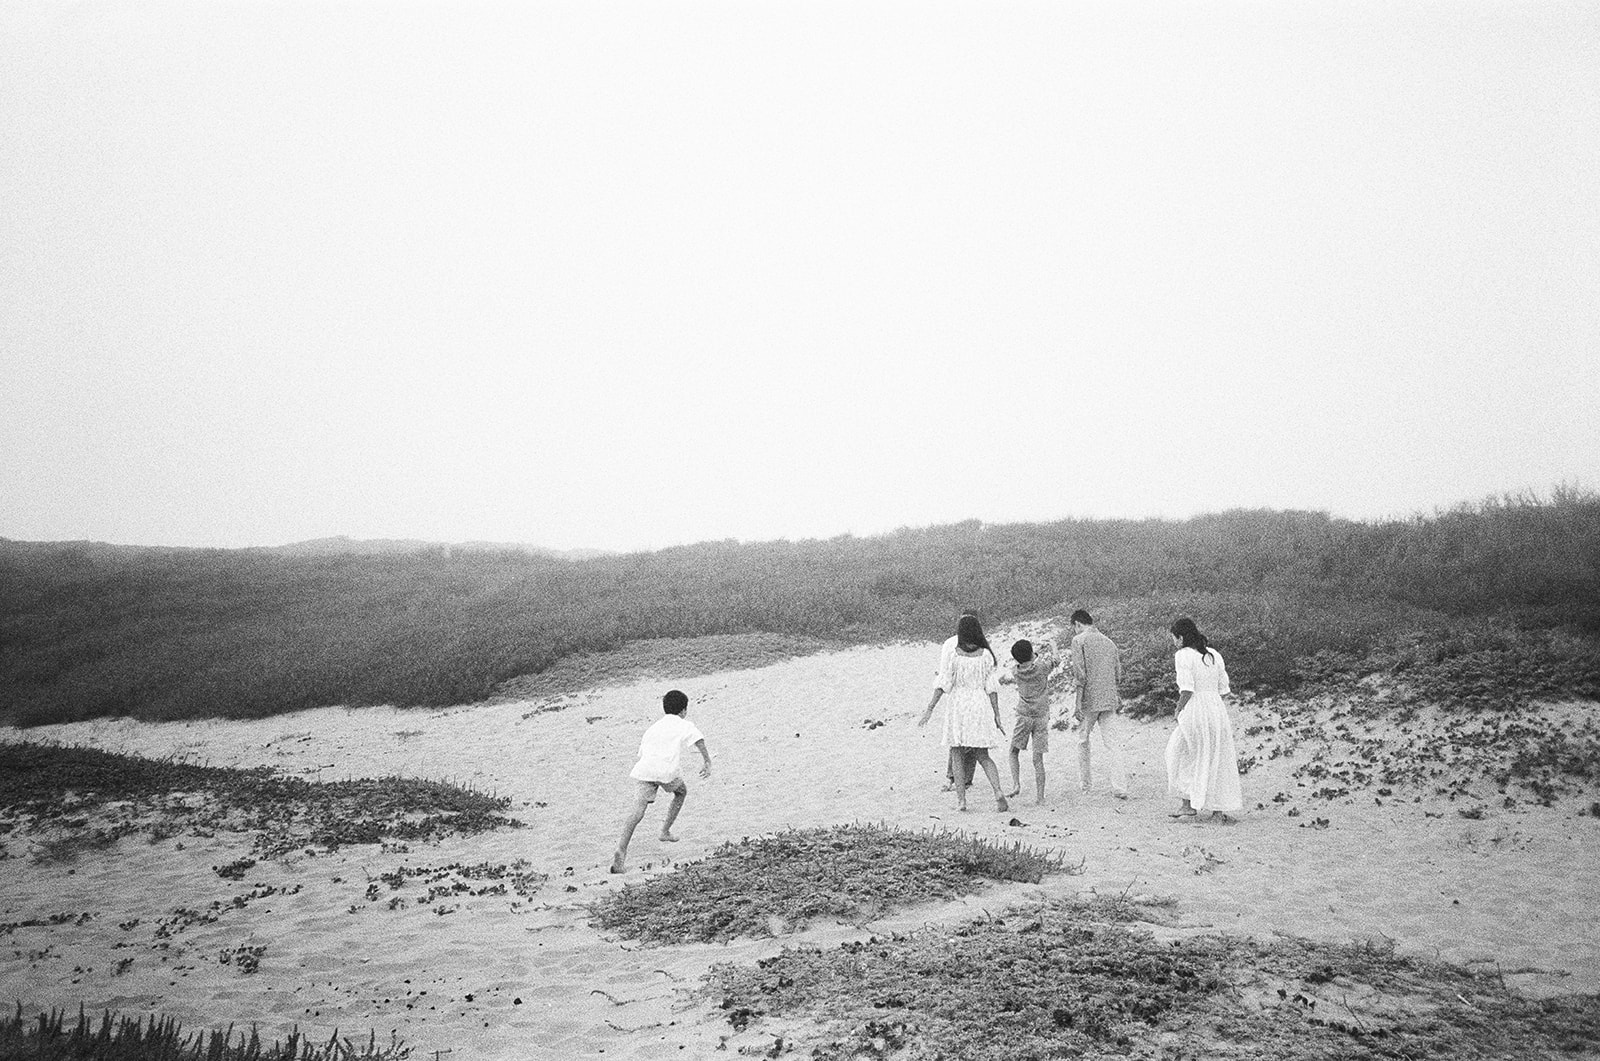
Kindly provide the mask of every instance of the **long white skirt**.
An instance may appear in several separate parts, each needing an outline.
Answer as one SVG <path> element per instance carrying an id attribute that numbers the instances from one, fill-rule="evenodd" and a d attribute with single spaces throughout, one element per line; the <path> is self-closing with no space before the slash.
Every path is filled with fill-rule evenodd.
<path id="1" fill-rule="evenodd" d="M 1214 693 L 1195 693 L 1178 716 L 1178 723 L 1168 742 L 1165 755 L 1170 795 L 1188 799 L 1196 811 L 1230 812 L 1242 809 L 1243 801 L 1232 728 L 1222 697 Z"/>

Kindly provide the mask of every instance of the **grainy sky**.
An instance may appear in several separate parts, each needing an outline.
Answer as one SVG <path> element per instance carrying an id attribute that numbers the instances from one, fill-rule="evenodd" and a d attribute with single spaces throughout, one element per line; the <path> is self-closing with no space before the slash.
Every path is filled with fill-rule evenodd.
<path id="1" fill-rule="evenodd" d="M 1242 506 L 1314 508 L 1354 517 L 1405 515 L 1505 491 L 1600 485 L 1600 8 L 1583 2 L 775 2 L 676 3 L 85 2 L 6 0 L 0 22 L 0 537 L 174 545 L 264 545 L 334 535 L 634 549 L 700 540 L 822 537 L 944 522 L 1190 514 Z"/>

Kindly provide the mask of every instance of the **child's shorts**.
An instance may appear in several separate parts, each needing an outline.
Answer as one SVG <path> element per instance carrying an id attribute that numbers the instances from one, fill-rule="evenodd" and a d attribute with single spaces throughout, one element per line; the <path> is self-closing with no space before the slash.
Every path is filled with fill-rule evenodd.
<path id="1" fill-rule="evenodd" d="M 1038 716 L 1018 714 L 1015 719 L 1010 746 L 1014 752 L 1028 749 L 1031 739 L 1037 752 L 1044 753 L 1048 751 L 1049 739 L 1049 716 L 1047 712 Z"/>
<path id="2" fill-rule="evenodd" d="M 669 782 L 637 781 L 639 799 L 647 803 L 653 802 L 656 797 L 657 789 L 663 789 L 675 795 L 687 795 L 687 786 L 684 779 L 680 778 Z"/>

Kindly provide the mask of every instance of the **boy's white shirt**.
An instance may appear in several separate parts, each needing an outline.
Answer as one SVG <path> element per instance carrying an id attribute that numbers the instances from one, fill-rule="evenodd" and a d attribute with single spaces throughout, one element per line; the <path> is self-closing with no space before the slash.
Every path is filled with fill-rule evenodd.
<path id="1" fill-rule="evenodd" d="M 639 761 L 629 775 L 636 780 L 664 783 L 678 780 L 682 775 L 681 761 L 684 750 L 704 739 L 703 735 L 693 723 L 683 716 L 666 714 L 647 729 L 641 740 Z"/>

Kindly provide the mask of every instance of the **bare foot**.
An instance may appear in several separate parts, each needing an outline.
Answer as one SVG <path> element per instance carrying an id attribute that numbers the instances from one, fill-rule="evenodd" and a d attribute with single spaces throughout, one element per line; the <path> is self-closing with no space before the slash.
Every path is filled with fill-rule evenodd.
<path id="1" fill-rule="evenodd" d="M 945 784 L 941 790 L 947 792 L 954 791 L 954 781 L 950 781 Z"/>
<path id="2" fill-rule="evenodd" d="M 1006 798 L 1016 798 L 1020 793 L 1020 787 L 1018 786 L 1005 793 Z"/>
<path id="3" fill-rule="evenodd" d="M 1009 804 L 1005 798 L 997 798 L 997 805 L 996 807 L 997 811 L 1005 811 L 1009 810 Z"/>
<path id="4" fill-rule="evenodd" d="M 617 852 L 614 856 L 609 872 L 615 874 L 619 874 L 625 872 L 625 857 L 623 853 Z"/>
<path id="5" fill-rule="evenodd" d="M 1039 806 L 1045 805 L 1046 801 L 1044 795 L 1039 795 L 1041 796 L 1036 797 L 1035 804 Z"/>
<path id="6" fill-rule="evenodd" d="M 958 811 L 964 813 L 968 811 L 968 806 L 965 802 L 961 802 L 963 803 L 958 804 Z"/>
<path id="7" fill-rule="evenodd" d="M 659 839 L 664 842 L 678 842 L 678 838 L 665 830 L 660 834 Z"/>

